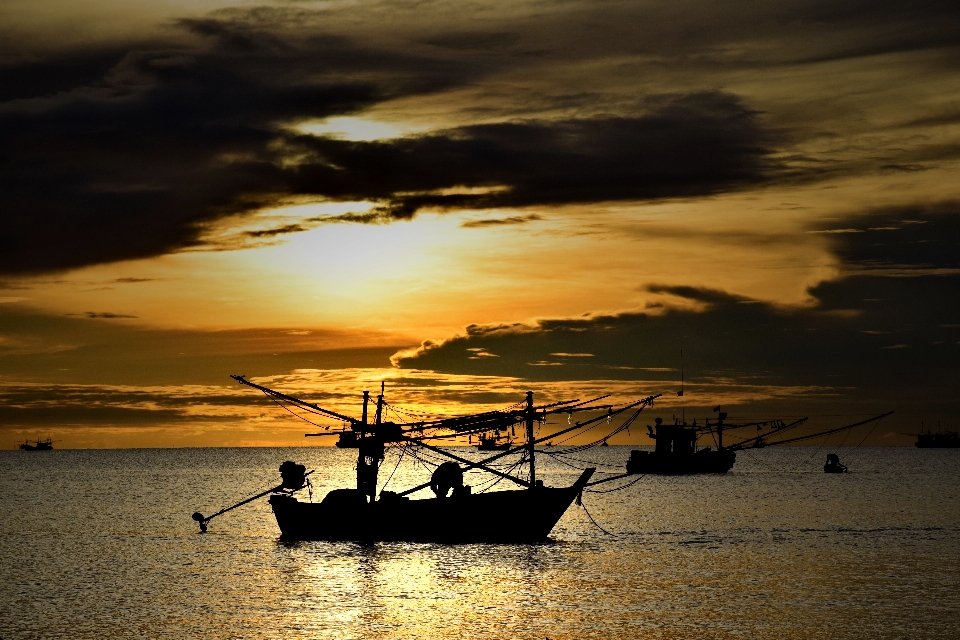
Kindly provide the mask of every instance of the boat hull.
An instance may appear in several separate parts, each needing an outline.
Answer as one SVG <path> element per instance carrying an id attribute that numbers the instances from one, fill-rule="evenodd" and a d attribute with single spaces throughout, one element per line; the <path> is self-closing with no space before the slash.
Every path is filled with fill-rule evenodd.
<path id="1" fill-rule="evenodd" d="M 727 472 L 733 467 L 736 457 L 735 451 L 725 450 L 702 450 L 690 455 L 681 456 L 669 454 L 665 455 L 654 452 L 634 450 L 626 465 L 627 474 L 676 475 L 707 474 L 722 474 Z"/>
<path id="2" fill-rule="evenodd" d="M 960 448 L 960 438 L 956 433 L 952 433 L 944 434 L 920 434 L 915 445 L 918 448 Z"/>
<path id="3" fill-rule="evenodd" d="M 48 451 L 53 450 L 52 445 L 48 443 L 39 442 L 35 445 L 32 445 L 25 443 L 19 445 L 20 450 L 31 451 Z"/>
<path id="4" fill-rule="evenodd" d="M 511 448 L 512 444 L 508 442 L 497 444 L 481 444 L 476 446 L 478 451 L 505 451 Z"/>
<path id="5" fill-rule="evenodd" d="M 459 543 L 505 543 L 546 541 L 551 531 L 592 475 L 594 469 L 588 469 L 573 486 L 562 488 L 539 487 L 532 489 L 460 495 L 451 497 L 414 500 L 398 497 L 386 497 L 368 505 L 360 491 L 343 489 L 332 491 L 321 503 L 304 503 L 289 495 L 277 494 L 271 496 L 270 502 L 284 540 L 369 541 L 397 541 Z"/>

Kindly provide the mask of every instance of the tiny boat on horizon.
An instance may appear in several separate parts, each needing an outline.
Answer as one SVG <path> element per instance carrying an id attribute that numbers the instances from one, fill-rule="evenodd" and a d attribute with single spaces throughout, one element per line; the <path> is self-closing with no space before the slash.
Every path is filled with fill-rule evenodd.
<path id="1" fill-rule="evenodd" d="M 47 439 L 43 440 L 38 439 L 34 441 L 34 444 L 30 444 L 30 440 L 28 440 L 18 446 L 20 450 L 31 451 L 46 451 L 53 450 L 53 441 L 49 436 Z"/>
<path id="2" fill-rule="evenodd" d="M 926 432 L 921 431 L 917 436 L 915 447 L 920 448 L 960 448 L 960 433 L 953 431 L 943 431 L 933 432 L 928 428 Z"/>
<path id="3" fill-rule="evenodd" d="M 478 451 L 502 451 L 509 450 L 512 445 L 512 441 L 509 436 L 504 439 L 497 430 L 492 436 L 485 433 L 479 435 L 476 447 Z"/>

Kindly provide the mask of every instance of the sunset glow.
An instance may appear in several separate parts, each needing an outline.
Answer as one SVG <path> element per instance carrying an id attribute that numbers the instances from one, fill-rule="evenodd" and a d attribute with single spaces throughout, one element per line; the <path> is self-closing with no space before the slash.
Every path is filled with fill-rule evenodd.
<path id="1" fill-rule="evenodd" d="M 804 1 L 778 10 L 743 4 L 567 3 L 545 12 L 538 3 L 429 3 L 429 9 L 395 3 L 9 3 L 0 11 L 4 188 L 0 267 L 0 433 L 9 443 L 51 433 L 67 447 L 304 444 L 301 425 L 227 378 L 238 372 L 345 407 L 386 380 L 392 402 L 439 413 L 491 408 L 529 388 L 551 398 L 605 390 L 626 397 L 675 392 L 684 365 L 689 411 L 702 411 L 721 403 L 739 416 L 810 415 L 825 425 L 896 409 L 875 444 L 907 444 L 922 421 L 956 428 L 960 321 L 960 111 L 952 11 L 938 5 L 905 16 L 891 5 L 836 13 Z"/>

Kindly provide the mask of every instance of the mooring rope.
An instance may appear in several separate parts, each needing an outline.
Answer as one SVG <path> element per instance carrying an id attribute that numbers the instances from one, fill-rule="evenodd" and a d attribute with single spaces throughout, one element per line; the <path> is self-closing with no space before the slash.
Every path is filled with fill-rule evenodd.
<path id="1" fill-rule="evenodd" d="M 578 503 L 583 509 L 587 516 L 590 520 L 599 530 L 608 535 L 615 538 L 618 538 L 618 536 L 608 531 L 598 524 L 589 512 L 586 507 L 582 500 L 578 498 Z"/>

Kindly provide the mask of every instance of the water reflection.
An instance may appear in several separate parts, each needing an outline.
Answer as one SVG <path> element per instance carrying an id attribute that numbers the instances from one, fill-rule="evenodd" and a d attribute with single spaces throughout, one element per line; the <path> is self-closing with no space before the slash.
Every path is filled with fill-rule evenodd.
<path id="1" fill-rule="evenodd" d="M 266 501 L 253 503 L 216 520 L 208 534 L 198 535 L 189 514 L 196 509 L 213 512 L 275 480 L 278 461 L 304 456 L 328 487 L 341 486 L 351 469 L 337 469 L 340 451 L 228 450 L 53 452 L 41 461 L 4 451 L 0 463 L 0 554 L 0 636 L 15 638 L 187 637 L 314 638 L 674 638 L 946 637 L 955 629 L 960 569 L 960 451 L 866 450 L 841 458 L 856 461 L 855 473 L 827 475 L 814 451 L 770 449 L 739 457 L 733 472 L 721 477 L 647 478 L 627 492 L 584 495 L 584 502 L 597 522 L 616 536 L 603 535 L 575 505 L 558 523 L 551 544 L 458 546 L 376 543 L 282 542 Z M 596 462 L 614 466 L 628 452 L 608 446 Z M 550 484 L 564 484 L 564 469 L 542 468 Z"/>
<path id="2" fill-rule="evenodd" d="M 277 542 L 274 553 L 280 578 L 285 582 L 284 628 L 309 630 L 338 637 L 396 637 L 402 629 L 405 637 L 415 628 L 415 636 L 436 638 L 463 637 L 463 628 L 475 629 L 481 635 L 500 637 L 511 629 L 517 632 L 530 627 L 530 610 L 535 608 L 542 614 L 552 606 L 566 606 L 561 602 L 552 602 L 554 594 L 567 591 L 561 583 L 569 565 L 568 548 L 562 544 L 514 545 L 453 545 L 398 543 L 365 544 L 317 542 Z"/>

